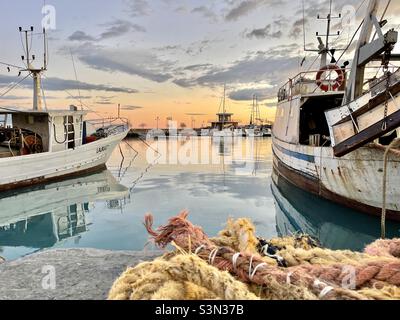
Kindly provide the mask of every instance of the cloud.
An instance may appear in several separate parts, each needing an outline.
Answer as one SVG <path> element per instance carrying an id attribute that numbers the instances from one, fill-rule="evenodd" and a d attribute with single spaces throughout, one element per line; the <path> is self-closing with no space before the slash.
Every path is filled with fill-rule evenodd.
<path id="1" fill-rule="evenodd" d="M 122 110 L 133 111 L 141 109 L 143 109 L 143 107 L 139 106 L 132 106 L 128 105 L 126 106 L 122 106 L 121 108 Z"/>
<path id="2" fill-rule="evenodd" d="M 206 48 L 210 47 L 211 44 L 220 41 L 216 39 L 212 40 L 210 39 L 206 39 L 204 40 L 198 41 L 193 43 L 186 49 L 185 53 L 189 55 L 194 56 L 201 54 Z"/>
<path id="3" fill-rule="evenodd" d="M 72 80 L 68 80 L 54 77 L 48 78 L 42 78 L 43 87 L 45 91 L 55 91 L 72 90 L 101 91 L 119 93 L 137 93 L 137 90 L 128 88 L 122 87 L 109 86 L 100 84 L 92 84 L 90 83 Z M 8 85 L 16 80 L 16 77 L 0 75 L 0 86 Z M 19 86 L 27 89 L 32 89 L 32 83 L 29 81 L 25 81 Z"/>
<path id="4" fill-rule="evenodd" d="M 195 71 L 208 69 L 209 68 L 213 66 L 212 64 L 196 64 L 194 65 L 190 65 L 183 68 L 183 70 Z"/>
<path id="5" fill-rule="evenodd" d="M 303 26 L 306 26 L 308 23 L 308 19 L 306 18 L 302 18 L 297 20 L 293 23 L 291 30 L 289 34 L 289 37 L 296 39 L 298 39 L 303 33 Z"/>
<path id="6" fill-rule="evenodd" d="M 258 29 L 254 29 L 250 32 L 246 34 L 246 37 L 250 39 L 255 38 L 261 39 L 270 38 L 281 38 L 283 34 L 281 30 L 274 31 L 270 23 L 266 27 Z"/>
<path id="7" fill-rule="evenodd" d="M 244 0 L 239 3 L 234 7 L 230 9 L 230 10 L 225 17 L 225 20 L 229 21 L 233 21 L 237 20 L 243 16 L 248 15 L 248 14 L 262 6 L 266 5 L 275 6 L 283 4 L 285 2 L 282 0 Z"/>
<path id="8" fill-rule="evenodd" d="M 73 41 L 95 41 L 95 38 L 89 35 L 82 31 L 77 31 L 72 34 L 72 35 L 68 37 L 68 40 Z"/>
<path id="9" fill-rule="evenodd" d="M 107 27 L 107 29 L 97 37 L 94 37 L 85 33 L 84 31 L 77 31 L 67 38 L 71 41 L 88 42 L 100 41 L 102 40 L 119 37 L 130 32 L 146 32 L 146 29 L 140 25 L 134 24 L 126 20 L 116 19 L 108 23 L 102 24 L 99 26 Z"/>
<path id="10" fill-rule="evenodd" d="M 247 88 L 234 91 L 233 91 L 229 94 L 229 98 L 232 100 L 237 101 L 250 101 L 253 99 L 254 95 L 256 95 L 260 101 L 268 99 L 275 96 L 276 94 L 276 88 L 272 86 L 265 86 L 267 87 L 259 88 Z"/>
<path id="11" fill-rule="evenodd" d="M 94 103 L 102 105 L 107 105 L 116 104 L 111 100 L 115 98 L 115 96 L 98 96 L 95 98 L 99 99 Z"/>
<path id="12" fill-rule="evenodd" d="M 81 89 L 79 90 L 96 91 L 101 91 L 119 93 L 138 93 L 138 90 L 122 87 L 109 86 L 101 84 L 94 84 L 73 80 L 68 80 L 52 77 L 54 78 L 47 78 L 42 80 L 44 84 L 44 89 L 48 91 L 74 90 Z"/>
<path id="13" fill-rule="evenodd" d="M 108 29 L 100 35 L 100 39 L 105 39 L 118 37 L 128 33 L 129 32 L 146 32 L 146 29 L 140 25 L 134 24 L 129 21 L 125 20 L 118 19 L 106 24 L 101 25 L 104 26 L 108 26 Z"/>
<path id="14" fill-rule="evenodd" d="M 161 51 L 174 51 L 182 49 L 183 48 L 179 45 L 164 45 L 166 46 L 158 47 L 154 48 L 154 50 Z"/>
<path id="15" fill-rule="evenodd" d="M 68 97 L 67 98 L 67 99 L 76 100 L 87 100 L 93 98 L 92 96 L 70 96 Z M 47 97 L 46 97 L 47 99 L 49 98 Z"/>
<path id="16" fill-rule="evenodd" d="M 96 101 L 95 104 L 106 105 L 110 105 L 115 104 L 109 101 Z"/>
<path id="17" fill-rule="evenodd" d="M 17 96 L 13 95 L 10 95 L 6 96 L 0 97 L 0 100 L 23 100 L 30 99 L 33 97 L 23 96 Z"/>
<path id="18" fill-rule="evenodd" d="M 191 116 L 205 116 L 209 114 L 204 113 L 187 113 L 184 115 Z"/>
<path id="19" fill-rule="evenodd" d="M 128 10 L 131 16 L 134 17 L 139 17 L 149 15 L 150 10 L 150 6 L 148 2 L 145 0 L 125 0 L 126 4 L 127 4 L 129 9 Z"/>
<path id="20" fill-rule="evenodd" d="M 265 52 L 260 51 L 247 55 L 247 56 L 224 67 L 219 67 L 215 66 L 207 70 L 201 75 L 197 77 L 189 77 L 176 79 L 172 82 L 182 87 L 204 86 L 211 87 L 220 86 L 225 83 L 230 84 L 264 83 L 273 84 L 277 84 L 283 81 L 289 73 L 296 72 L 298 65 L 298 57 L 293 56 L 293 46 L 297 47 L 297 45 L 288 45 L 272 48 Z"/>
<path id="21" fill-rule="evenodd" d="M 74 52 L 80 60 L 82 62 L 93 69 L 111 72 L 121 72 L 130 75 L 138 76 L 145 79 L 160 83 L 167 81 L 173 77 L 172 73 L 175 62 L 161 60 L 154 52 L 154 50 L 115 48 L 109 48 L 88 43 L 82 45 L 73 49 Z M 63 48 L 63 51 L 69 52 L 70 48 Z"/>
<path id="22" fill-rule="evenodd" d="M 199 14 L 208 19 L 215 22 L 218 21 L 218 18 L 214 11 L 211 9 L 205 6 L 201 6 L 193 9 L 192 10 L 192 11 L 190 12 Z"/>

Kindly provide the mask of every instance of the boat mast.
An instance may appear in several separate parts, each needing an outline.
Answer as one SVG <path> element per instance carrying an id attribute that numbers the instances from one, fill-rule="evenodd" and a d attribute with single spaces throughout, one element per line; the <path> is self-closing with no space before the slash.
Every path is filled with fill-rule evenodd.
<path id="1" fill-rule="evenodd" d="M 254 125 L 253 124 L 255 105 L 255 96 L 256 96 L 254 93 L 253 98 L 252 109 L 250 121 L 250 126 Z"/>
<path id="2" fill-rule="evenodd" d="M 325 35 L 320 35 L 318 31 L 316 34 L 319 44 L 318 49 L 306 49 L 306 41 L 305 18 L 305 13 L 304 0 L 303 1 L 303 26 L 304 48 L 304 52 L 317 52 L 321 57 L 321 68 L 327 67 L 328 63 L 328 54 L 331 53 L 332 57 L 331 63 L 337 63 L 333 56 L 336 50 L 330 48 L 329 38 L 335 36 L 340 36 L 340 31 L 334 34 L 331 34 L 331 25 L 333 19 L 339 19 L 342 17 L 340 13 L 338 16 L 332 16 L 332 0 L 330 0 L 329 5 L 330 5 L 329 12 L 326 18 L 321 18 L 319 14 L 317 17 L 318 20 L 327 20 L 327 30 Z M 326 39 L 324 44 L 323 37 L 327 38 Z"/>
<path id="3" fill-rule="evenodd" d="M 225 121 L 226 109 L 226 84 L 224 84 L 224 90 L 223 105 L 223 120 L 222 127 L 224 130 L 225 125 Z"/>
<path id="4" fill-rule="evenodd" d="M 341 13 L 337 16 L 332 16 L 332 0 L 330 0 L 329 5 L 329 13 L 326 18 L 321 18 L 319 14 L 317 17 L 318 20 L 326 20 L 327 22 L 327 30 L 325 35 L 321 35 L 320 36 L 319 32 L 316 33 L 319 43 L 319 54 L 321 54 L 321 68 L 322 68 L 328 65 L 328 53 L 331 51 L 332 53 L 332 63 L 336 62 L 333 57 L 334 51 L 336 50 L 332 50 L 330 48 L 329 38 L 333 36 L 338 36 L 340 35 L 340 31 L 334 34 L 331 34 L 331 28 L 332 20 L 335 19 L 340 19 L 341 17 Z M 325 36 L 325 43 L 323 42 L 322 37 L 323 37 Z"/>
<path id="5" fill-rule="evenodd" d="M 373 16 L 376 20 L 376 16 L 378 8 L 378 0 L 369 0 L 366 15 L 364 19 L 363 25 L 355 52 L 350 76 L 350 80 L 347 89 L 346 97 L 348 101 L 351 101 L 362 94 L 362 90 L 365 71 L 365 65 L 358 65 L 359 57 L 359 49 L 368 43 L 372 33 L 373 27 Z"/>
<path id="6" fill-rule="evenodd" d="M 26 64 L 27 68 L 22 71 L 27 71 L 31 73 L 33 78 L 33 110 L 38 111 L 42 110 L 41 82 L 41 73 L 47 70 L 47 53 L 46 36 L 46 32 L 43 28 L 44 44 L 44 66 L 39 69 L 35 68 L 31 63 L 31 57 L 33 62 L 35 59 L 35 55 L 30 56 L 30 52 L 31 48 L 29 46 L 29 32 L 32 38 L 34 29 L 32 25 L 30 28 L 31 29 L 23 30 L 21 26 L 19 29 L 20 33 L 25 33 L 25 47 L 24 45 L 25 56 L 22 56 L 23 62 L 26 58 Z"/>

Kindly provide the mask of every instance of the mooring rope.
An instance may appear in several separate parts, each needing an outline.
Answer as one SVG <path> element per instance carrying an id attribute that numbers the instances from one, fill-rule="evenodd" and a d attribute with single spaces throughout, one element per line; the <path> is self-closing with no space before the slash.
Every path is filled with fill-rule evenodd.
<path id="1" fill-rule="evenodd" d="M 394 149 L 400 147 L 400 138 L 393 140 L 391 144 L 387 147 L 384 156 L 384 163 L 383 182 L 383 186 L 382 191 L 383 195 L 381 223 L 381 238 L 384 239 L 386 238 L 386 224 L 387 202 L 387 173 L 388 167 L 389 153 Z"/>

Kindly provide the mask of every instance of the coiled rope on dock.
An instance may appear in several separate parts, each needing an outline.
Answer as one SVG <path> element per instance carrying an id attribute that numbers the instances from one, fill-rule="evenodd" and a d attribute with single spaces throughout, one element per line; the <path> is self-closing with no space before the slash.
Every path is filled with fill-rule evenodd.
<path id="1" fill-rule="evenodd" d="M 183 212 L 177 216 L 169 220 L 168 224 L 153 231 L 153 216 L 148 214 L 145 218 L 145 226 L 157 245 L 164 248 L 171 243 L 177 250 L 153 262 L 128 269 L 115 283 L 108 299 L 237 299 L 302 299 L 307 300 L 324 299 L 328 300 L 400 299 L 400 260 L 398 256 L 400 241 L 396 240 L 383 242 L 379 241 L 367 247 L 366 253 L 354 253 L 350 251 L 335 251 L 318 248 L 316 242 L 304 235 L 274 239 L 267 241 L 256 237 L 254 225 L 247 219 L 229 220 L 226 229 L 221 232 L 217 238 L 210 239 L 201 228 L 190 223 L 187 212 Z M 349 279 L 354 281 L 353 287 L 346 285 Z M 349 267 L 352 272 L 350 279 L 348 273 Z"/>

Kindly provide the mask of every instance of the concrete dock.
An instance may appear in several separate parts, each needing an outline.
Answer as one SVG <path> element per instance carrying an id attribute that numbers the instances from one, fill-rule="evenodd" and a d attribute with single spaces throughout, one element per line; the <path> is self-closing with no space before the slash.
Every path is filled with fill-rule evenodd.
<path id="1" fill-rule="evenodd" d="M 0 263 L 0 300 L 103 300 L 107 298 L 108 292 L 114 282 L 127 267 L 135 265 L 143 261 L 153 260 L 162 253 L 125 252 L 97 250 L 93 249 L 67 249 L 65 250 L 51 250 L 38 253 L 13 261 Z"/>

